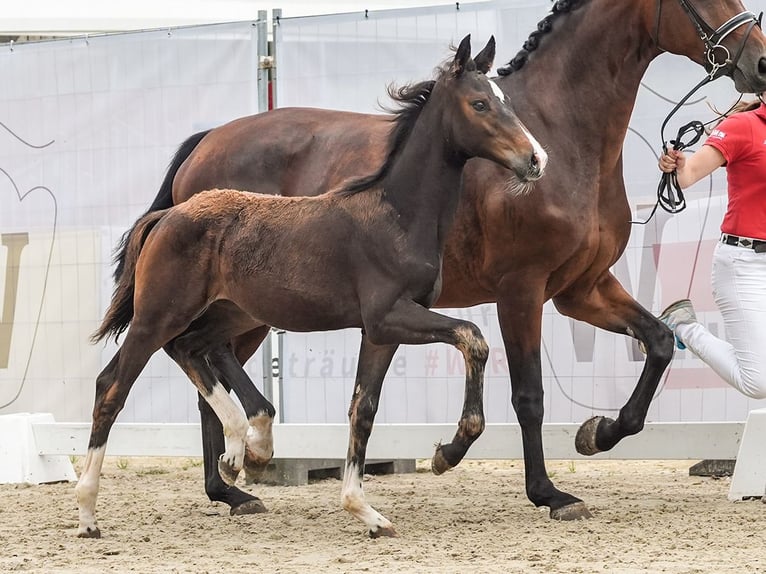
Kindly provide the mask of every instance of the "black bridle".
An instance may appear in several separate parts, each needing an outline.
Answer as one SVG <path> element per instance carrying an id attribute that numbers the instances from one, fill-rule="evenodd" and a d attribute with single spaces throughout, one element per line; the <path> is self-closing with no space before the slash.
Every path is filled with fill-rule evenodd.
<path id="1" fill-rule="evenodd" d="M 677 0 L 695 26 L 697 33 L 704 45 L 704 64 L 708 75 L 679 101 L 666 117 L 661 126 L 661 137 L 663 153 L 667 153 L 667 145 L 664 133 L 668 121 L 686 102 L 695 92 L 708 83 L 724 75 L 732 75 L 754 26 L 761 28 L 763 12 L 758 16 L 751 12 L 745 11 L 731 18 L 714 30 L 687 0 Z M 657 202 L 648 218 L 644 221 L 632 221 L 632 223 L 647 224 L 659 206 L 669 213 L 677 213 L 686 208 L 686 202 L 683 192 L 677 181 L 676 172 L 662 174 L 657 192 Z M 704 123 L 697 121 L 693 121 L 681 127 L 675 140 L 670 141 L 674 149 L 681 150 L 695 144 L 704 133 Z M 723 40 L 734 31 L 744 25 L 748 27 L 733 58 L 728 48 L 722 44 Z M 659 44 L 659 35 L 662 6 L 662 0 L 658 0 L 655 27 L 655 41 L 658 48 L 662 49 Z M 682 141 L 683 136 L 694 131 L 692 139 L 687 142 Z"/>
<path id="2" fill-rule="evenodd" d="M 716 79 L 722 75 L 731 74 L 736 66 L 751 32 L 756 23 L 760 27 L 763 13 L 757 16 L 749 11 L 745 11 L 731 18 L 716 29 L 712 28 L 700 15 L 691 3 L 687 0 L 677 0 L 692 22 L 704 46 L 704 65 L 710 81 Z M 727 36 L 743 25 L 747 26 L 744 36 L 733 58 L 728 48 L 721 43 Z M 655 41 L 659 48 L 659 34 L 662 6 L 662 0 L 658 0 L 655 28 Z"/>

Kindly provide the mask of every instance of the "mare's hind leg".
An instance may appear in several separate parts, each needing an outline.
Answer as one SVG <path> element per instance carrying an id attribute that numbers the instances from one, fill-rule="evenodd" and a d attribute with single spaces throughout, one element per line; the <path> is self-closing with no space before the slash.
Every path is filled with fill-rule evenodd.
<path id="1" fill-rule="evenodd" d="M 606 272 L 591 290 L 578 291 L 576 287 L 555 298 L 554 302 L 561 313 L 604 329 L 636 338 L 643 343 L 647 350 L 646 360 L 635 389 L 615 420 L 603 416 L 594 417 L 583 423 L 576 436 L 575 445 L 579 454 L 590 455 L 613 448 L 622 438 L 639 433 L 643 428 L 649 407 L 664 372 L 672 358 L 674 342 L 671 331 L 629 295 L 610 272 Z"/>
<path id="2" fill-rule="evenodd" d="M 390 521 L 380 514 L 366 502 L 363 489 L 363 476 L 365 467 L 366 449 L 379 403 L 382 384 L 387 370 L 398 346 L 394 345 L 377 346 L 370 343 L 367 336 L 363 334 L 359 357 L 356 379 L 352 398 L 349 409 L 350 435 L 341 495 L 341 503 L 344 509 L 364 523 L 368 528 L 370 537 L 375 538 L 382 536 L 397 536 Z"/>
<path id="3" fill-rule="evenodd" d="M 466 369 L 465 390 L 463 408 L 456 433 L 451 443 L 439 445 L 432 460 L 432 469 L 435 474 L 440 474 L 455 466 L 463 459 L 469 448 L 484 430 L 485 422 L 483 407 L 483 388 L 484 370 L 488 355 L 488 346 L 476 324 L 436 313 L 410 300 L 398 300 L 390 311 L 379 313 L 363 309 L 363 319 L 368 338 L 375 344 L 422 344 L 442 342 L 455 346 L 464 357 Z"/>

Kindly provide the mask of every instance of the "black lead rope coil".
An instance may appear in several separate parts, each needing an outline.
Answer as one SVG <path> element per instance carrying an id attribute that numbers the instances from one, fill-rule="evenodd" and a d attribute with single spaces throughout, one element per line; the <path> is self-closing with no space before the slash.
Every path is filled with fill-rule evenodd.
<path id="1" fill-rule="evenodd" d="M 682 190 L 677 181 L 677 175 L 674 171 L 670 173 L 662 173 L 657 191 L 657 200 L 651 212 L 645 221 L 637 221 L 631 220 L 631 223 L 645 225 L 651 220 L 659 206 L 669 213 L 677 213 L 686 208 L 686 201 Z M 695 120 L 683 126 L 679 129 L 676 139 L 670 142 L 675 150 L 682 150 L 691 146 L 698 142 L 704 132 L 705 123 Z M 667 153 L 668 149 L 664 136 L 664 130 L 672 116 L 683 106 L 688 99 L 702 87 L 712 80 L 711 76 L 707 76 L 678 102 L 664 120 L 661 126 L 660 133 L 662 144 L 663 153 Z M 682 139 L 690 131 L 696 132 L 691 141 L 683 142 Z"/>
<path id="2" fill-rule="evenodd" d="M 686 209 L 686 201 L 681 187 L 678 183 L 677 172 L 675 171 L 668 173 L 662 173 L 658 187 L 657 194 L 658 199 L 657 204 L 667 212 L 674 214 Z M 674 150 L 681 151 L 692 146 L 697 143 L 705 132 L 704 124 L 697 120 L 693 120 L 680 128 L 675 139 L 669 142 Z M 694 132 L 692 139 L 684 143 L 683 139 L 689 132 Z M 667 145 L 663 142 L 662 146 L 663 154 L 667 154 L 668 150 Z"/>

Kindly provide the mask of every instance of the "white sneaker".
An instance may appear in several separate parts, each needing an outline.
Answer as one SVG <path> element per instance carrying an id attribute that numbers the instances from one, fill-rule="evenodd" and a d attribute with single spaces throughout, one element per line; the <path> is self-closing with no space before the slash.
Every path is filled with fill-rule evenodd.
<path id="1" fill-rule="evenodd" d="M 657 318 L 666 325 L 675 333 L 675 330 L 678 325 L 697 322 L 697 318 L 690 299 L 683 299 L 673 303 L 664 310 Z M 677 348 L 682 350 L 687 348 L 676 335 L 675 340 Z"/>

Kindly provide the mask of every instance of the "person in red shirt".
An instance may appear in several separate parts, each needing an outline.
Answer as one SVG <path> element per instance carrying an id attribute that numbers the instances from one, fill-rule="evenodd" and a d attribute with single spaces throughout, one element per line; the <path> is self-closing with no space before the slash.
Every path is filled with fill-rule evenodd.
<path id="1" fill-rule="evenodd" d="M 687 157 L 682 151 L 670 150 L 661 156 L 659 162 L 660 170 L 667 173 L 676 171 L 678 183 L 683 190 L 722 166 L 726 168 L 728 201 L 727 210 L 721 225 L 721 238 L 715 249 L 712 270 L 712 282 L 714 298 L 724 320 L 726 340 L 716 337 L 697 320 L 691 301 L 685 298 L 672 304 L 658 317 L 675 333 L 677 346 L 681 349 L 687 348 L 707 364 L 723 379 L 748 397 L 759 399 L 766 398 L 766 105 L 760 93 L 757 100 L 739 104 L 710 134 L 699 150 Z"/>

